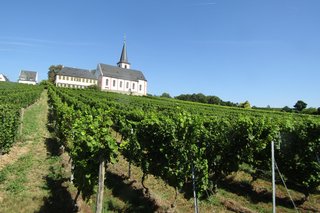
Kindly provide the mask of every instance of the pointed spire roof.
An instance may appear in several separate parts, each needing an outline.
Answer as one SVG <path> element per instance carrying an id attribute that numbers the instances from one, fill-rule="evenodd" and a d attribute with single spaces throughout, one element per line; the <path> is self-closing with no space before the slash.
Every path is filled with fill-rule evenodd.
<path id="1" fill-rule="evenodd" d="M 124 63 L 129 64 L 127 55 L 126 46 L 126 41 L 124 41 L 124 42 L 121 55 L 120 60 L 118 63 Z"/>

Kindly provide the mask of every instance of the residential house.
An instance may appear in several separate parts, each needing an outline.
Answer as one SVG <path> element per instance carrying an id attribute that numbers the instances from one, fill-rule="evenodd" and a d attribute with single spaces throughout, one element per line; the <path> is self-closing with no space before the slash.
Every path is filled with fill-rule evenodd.
<path id="1" fill-rule="evenodd" d="M 29 84 L 36 85 L 38 80 L 38 73 L 34 71 L 31 71 L 21 70 L 19 77 L 18 82 L 19 83 Z"/>
<path id="2" fill-rule="evenodd" d="M 4 74 L 0 74 L 0 82 L 9 82 L 9 80 Z"/>

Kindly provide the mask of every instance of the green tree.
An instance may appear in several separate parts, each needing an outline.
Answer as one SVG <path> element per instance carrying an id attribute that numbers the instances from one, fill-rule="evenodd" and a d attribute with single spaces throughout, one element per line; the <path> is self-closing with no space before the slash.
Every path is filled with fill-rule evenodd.
<path id="1" fill-rule="evenodd" d="M 292 112 L 292 109 L 287 106 L 286 106 L 284 107 L 283 107 L 281 111 L 288 112 Z"/>
<path id="2" fill-rule="evenodd" d="M 307 107 L 307 105 L 304 101 L 300 100 L 298 100 L 294 106 L 295 109 L 300 112 Z"/>
<path id="3" fill-rule="evenodd" d="M 316 108 L 310 107 L 311 108 L 307 108 L 303 110 L 302 109 L 302 113 L 307 114 L 316 115 L 318 112 Z"/>
<path id="4" fill-rule="evenodd" d="M 162 93 L 163 94 L 159 97 L 172 98 L 169 93 L 166 92 Z"/>
<path id="5" fill-rule="evenodd" d="M 63 65 L 52 65 L 49 67 L 48 76 L 48 81 L 54 84 L 55 82 L 55 78 L 58 72 L 61 71 L 62 67 L 63 69 Z"/>
<path id="6" fill-rule="evenodd" d="M 249 101 L 245 101 L 244 103 L 240 103 L 240 107 L 243 108 L 247 109 L 251 108 L 251 103 L 250 105 Z"/>
<path id="7" fill-rule="evenodd" d="M 207 100 L 208 104 L 215 104 L 220 105 L 222 101 L 219 97 L 215 96 L 207 96 Z"/>

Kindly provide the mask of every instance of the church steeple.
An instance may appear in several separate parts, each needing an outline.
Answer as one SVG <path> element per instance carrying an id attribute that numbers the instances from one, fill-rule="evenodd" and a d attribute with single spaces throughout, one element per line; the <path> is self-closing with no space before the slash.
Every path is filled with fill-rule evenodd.
<path id="1" fill-rule="evenodd" d="M 118 67 L 119 67 L 127 69 L 130 69 L 130 63 L 128 61 L 126 47 L 126 41 L 124 40 L 122 51 L 120 59 L 121 60 L 117 63 Z"/>

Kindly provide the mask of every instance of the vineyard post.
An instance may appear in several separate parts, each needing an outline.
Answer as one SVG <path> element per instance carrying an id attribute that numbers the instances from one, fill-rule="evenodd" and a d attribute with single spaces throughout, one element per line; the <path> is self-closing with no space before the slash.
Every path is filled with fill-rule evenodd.
<path id="1" fill-rule="evenodd" d="M 276 193 L 275 182 L 275 165 L 274 161 L 275 163 L 274 154 L 274 141 L 272 141 L 271 144 L 271 150 L 272 166 L 272 193 L 273 209 L 272 207 L 273 211 L 271 212 L 276 213 L 276 201 L 275 197 Z"/>
<path id="2" fill-rule="evenodd" d="M 194 166 L 192 162 L 192 175 L 193 187 L 194 203 L 194 207 L 195 213 L 198 213 L 198 205 L 196 191 L 196 185 L 195 181 Z"/>
<path id="3" fill-rule="evenodd" d="M 102 213 L 103 203 L 104 184 L 105 174 L 105 160 L 103 156 L 100 156 L 99 169 L 99 183 L 97 196 L 96 205 L 96 213 Z"/>
<path id="4" fill-rule="evenodd" d="M 128 172 L 128 176 L 130 180 L 131 177 L 131 159 L 129 159 Z M 131 132 L 130 139 L 130 143 L 132 143 L 133 130 L 131 127 L 131 131 L 130 134 Z"/>
<path id="5" fill-rule="evenodd" d="M 22 135 L 23 120 L 24 114 L 24 108 L 21 108 L 20 113 L 20 123 L 19 134 Z"/>

